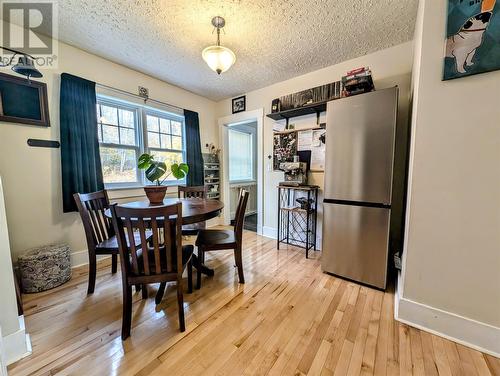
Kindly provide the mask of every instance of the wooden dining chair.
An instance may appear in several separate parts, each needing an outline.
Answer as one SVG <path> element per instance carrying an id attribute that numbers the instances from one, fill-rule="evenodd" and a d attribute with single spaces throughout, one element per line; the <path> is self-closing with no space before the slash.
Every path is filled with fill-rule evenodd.
<path id="1" fill-rule="evenodd" d="M 104 211 L 109 208 L 109 199 L 106 190 L 99 191 L 85 194 L 75 193 L 74 198 L 83 223 L 88 247 L 89 265 L 89 277 L 87 294 L 91 294 L 94 292 L 96 279 L 96 255 L 112 255 L 112 261 L 111 267 L 113 275 L 117 270 L 117 264 L 118 246 L 111 220 L 104 215 Z"/>
<path id="2" fill-rule="evenodd" d="M 205 186 L 190 186 L 192 187 L 184 186 L 178 186 L 178 198 L 196 198 L 205 199 L 207 196 L 207 187 Z"/>
<path id="3" fill-rule="evenodd" d="M 178 198 L 190 198 L 207 199 L 207 186 L 194 186 L 190 187 L 184 186 L 178 186 Z M 190 236 L 197 235 L 199 231 L 206 228 L 206 222 L 205 221 L 197 223 L 182 226 L 182 235 L 186 236 Z"/>
<path id="4" fill-rule="evenodd" d="M 245 213 L 249 195 L 248 191 L 243 189 L 240 191 L 234 226 L 232 230 L 226 230 L 210 229 L 200 230 L 196 241 L 196 245 L 198 249 L 198 260 L 200 264 L 203 264 L 205 260 L 205 253 L 210 251 L 225 250 L 234 250 L 235 263 L 238 269 L 239 281 L 241 283 L 245 283 L 242 262 L 242 235 L 245 217 Z M 197 267 L 197 289 L 201 288 L 201 268 Z"/>
<path id="5" fill-rule="evenodd" d="M 181 228 L 182 220 L 182 202 L 173 205 L 141 209 L 124 207 L 116 204 L 111 205 L 112 219 L 114 230 L 117 235 L 122 273 L 123 303 L 122 338 L 124 340 L 130 336 L 132 312 L 132 286 L 157 283 L 176 282 L 177 286 L 177 295 L 180 331 L 185 332 L 185 325 L 183 299 L 183 283 L 182 276 L 183 272 L 187 267 L 188 275 L 188 290 L 192 292 L 192 256 L 194 247 L 192 245 L 182 246 Z M 127 247 L 126 233 L 130 239 L 134 236 L 134 231 L 139 234 L 141 241 L 139 246 L 132 244 Z M 150 228 L 152 232 L 150 241 L 147 238 L 147 228 Z"/>
<path id="6" fill-rule="evenodd" d="M 104 213 L 110 206 L 108 195 L 106 190 L 99 191 L 85 194 L 75 193 L 74 198 L 84 226 L 88 250 L 89 264 L 89 277 L 87 294 L 91 294 L 95 291 L 96 273 L 96 255 L 111 255 L 112 259 L 111 269 L 113 274 L 117 272 L 117 260 L 119 252 L 118 245 L 111 219 L 107 218 Z M 135 245 L 140 244 L 140 238 L 136 235 L 134 238 Z M 143 290 L 143 298 L 147 291 Z M 139 285 L 136 290 L 140 290 Z"/>

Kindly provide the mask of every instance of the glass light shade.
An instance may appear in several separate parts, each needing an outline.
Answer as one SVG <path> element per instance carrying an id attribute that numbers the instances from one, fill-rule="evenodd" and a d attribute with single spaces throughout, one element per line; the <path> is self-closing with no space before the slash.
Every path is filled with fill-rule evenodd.
<path id="1" fill-rule="evenodd" d="M 214 45 L 206 48 L 202 51 L 202 56 L 205 61 L 211 69 L 220 74 L 228 70 L 234 63 L 236 59 L 235 54 L 231 50 L 227 48 L 222 46 L 218 46 Z"/>

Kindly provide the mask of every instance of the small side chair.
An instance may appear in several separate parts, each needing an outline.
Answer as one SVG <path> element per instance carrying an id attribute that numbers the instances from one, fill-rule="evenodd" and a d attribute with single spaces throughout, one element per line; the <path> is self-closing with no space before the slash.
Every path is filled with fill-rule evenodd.
<path id="1" fill-rule="evenodd" d="M 206 199 L 207 195 L 207 186 L 194 186 L 190 187 L 184 186 L 178 186 L 178 198 L 201 199 Z M 187 236 L 193 236 L 197 235 L 199 231 L 206 228 L 206 222 L 199 222 L 199 223 L 184 225 L 182 227 L 182 235 Z"/>
<path id="2" fill-rule="evenodd" d="M 230 230 L 207 229 L 199 231 L 196 243 L 198 250 L 198 260 L 202 265 L 205 260 L 205 253 L 210 251 L 227 250 L 234 250 L 235 263 L 238 269 L 239 283 L 245 283 L 243 270 L 242 257 L 242 235 L 245 217 L 245 213 L 249 195 L 249 192 L 242 189 L 240 192 L 238 204 L 236 212 L 234 228 Z M 201 268 L 197 268 L 197 289 L 201 288 Z"/>

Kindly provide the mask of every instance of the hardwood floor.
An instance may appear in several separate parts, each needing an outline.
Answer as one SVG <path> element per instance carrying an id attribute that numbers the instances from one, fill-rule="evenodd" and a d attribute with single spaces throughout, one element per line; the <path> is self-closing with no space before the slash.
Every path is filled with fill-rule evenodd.
<path id="1" fill-rule="evenodd" d="M 120 337 L 122 300 L 120 274 L 111 275 L 108 261 L 100 262 L 95 294 L 86 296 L 87 280 L 86 268 L 76 269 L 70 282 L 59 288 L 39 294 L 24 295 L 25 321 L 33 346 L 33 354 L 9 367 L 9 375 L 48 374 L 113 375 L 264 375 L 500 375 L 500 360 L 447 340 L 396 322 L 393 317 L 393 291 L 385 293 L 323 274 L 320 269 L 319 253 L 313 253 L 310 260 L 306 260 L 303 251 L 293 247 L 277 250 L 275 241 L 245 231 L 244 236 L 244 261 L 246 285 L 239 285 L 232 252 L 207 253 L 207 263 L 215 269 L 215 277 L 205 279 L 201 290 L 185 295 L 186 332 L 180 334 L 178 326 L 175 288 L 168 286 L 163 302 L 156 308 L 154 302 L 155 289 L 150 288 L 148 300 L 141 300 L 141 293 L 134 293 L 132 335 L 123 343 Z"/>

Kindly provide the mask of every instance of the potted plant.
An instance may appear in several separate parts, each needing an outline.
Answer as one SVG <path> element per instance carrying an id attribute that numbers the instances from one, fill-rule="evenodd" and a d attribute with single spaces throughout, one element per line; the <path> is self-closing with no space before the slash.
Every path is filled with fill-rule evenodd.
<path id="1" fill-rule="evenodd" d="M 144 187 L 145 192 L 151 204 L 161 204 L 165 197 L 168 186 L 162 184 L 171 174 L 177 179 L 182 179 L 189 173 L 189 168 L 187 164 L 183 163 L 177 164 L 175 163 L 170 166 L 170 172 L 165 176 L 164 176 L 167 172 L 167 167 L 165 163 L 160 161 L 156 161 L 152 155 L 144 153 L 138 158 L 138 168 L 144 170 L 147 179 L 155 185 L 153 185 Z"/>

